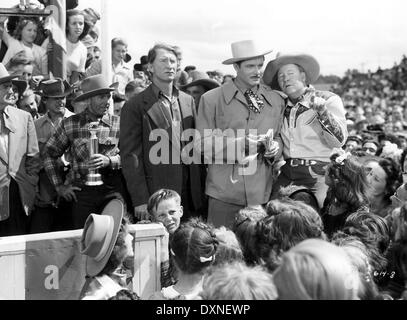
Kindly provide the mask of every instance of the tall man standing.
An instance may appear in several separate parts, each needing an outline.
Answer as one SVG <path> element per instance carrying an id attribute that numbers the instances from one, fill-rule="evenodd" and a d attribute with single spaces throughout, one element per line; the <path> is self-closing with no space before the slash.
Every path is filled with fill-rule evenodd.
<path id="1" fill-rule="evenodd" d="M 124 106 L 121 113 L 120 134 L 120 144 L 123 170 L 134 208 L 136 219 L 144 219 L 148 217 L 147 208 L 148 198 L 159 189 L 171 189 L 180 194 L 185 218 L 199 214 L 203 204 L 202 180 L 203 166 L 196 164 L 185 164 L 181 158 L 181 151 L 185 143 L 181 138 L 181 132 L 195 127 L 195 108 L 193 98 L 179 90 L 173 85 L 177 70 L 177 53 L 173 47 L 165 44 L 157 44 L 148 52 L 148 69 L 152 77 L 152 84 L 142 92 L 130 99 Z M 156 147 L 157 141 L 153 139 L 154 133 L 166 133 L 163 141 L 160 141 L 169 147 L 162 149 L 161 157 L 165 161 L 157 161 Z"/>
<path id="2" fill-rule="evenodd" d="M 36 133 L 32 116 L 27 112 L 16 108 L 16 104 L 18 97 L 16 85 L 21 85 L 21 81 L 16 83 L 17 76 L 10 76 L 4 66 L 0 63 L 0 237 L 26 234 L 27 228 L 27 217 L 33 209 L 38 179 L 39 161 L 39 153 Z M 25 88 L 27 87 L 27 83 L 23 81 Z"/>
<path id="3" fill-rule="evenodd" d="M 317 80 L 320 68 L 316 59 L 309 55 L 301 54 L 299 55 L 282 55 L 269 62 L 264 73 L 263 80 L 275 90 L 282 90 L 286 96 L 283 125 L 281 131 L 281 137 L 284 145 L 283 153 L 286 163 L 281 169 L 274 192 L 277 192 L 280 186 L 285 186 L 292 183 L 310 188 L 315 193 L 321 209 L 328 187 L 325 183 L 324 168 L 329 162 L 333 148 L 341 148 L 346 141 L 348 134 L 344 107 L 340 97 L 331 92 L 315 90 L 310 84 Z M 273 197 L 278 195 L 273 192 Z"/>
<path id="4" fill-rule="evenodd" d="M 259 206 L 267 203 L 271 194 L 273 181 L 272 174 L 272 166 L 279 153 L 279 141 L 273 141 L 268 145 L 266 153 L 262 152 L 266 144 L 266 135 L 271 128 L 276 138 L 279 133 L 284 102 L 280 95 L 266 86 L 260 83 L 263 66 L 265 60 L 264 56 L 272 51 L 260 51 L 258 46 L 251 40 L 237 42 L 232 44 L 233 57 L 222 63 L 228 65 L 232 64 L 236 72 L 236 79 L 229 82 L 202 95 L 200 100 L 197 124 L 199 135 L 195 142 L 196 148 L 202 152 L 208 167 L 208 174 L 206 184 L 206 193 L 209 197 L 208 221 L 217 226 L 223 225 L 231 226 L 238 211 L 247 206 Z M 246 155 L 254 157 L 258 151 L 260 155 L 251 161 L 248 169 L 254 164 L 254 170 L 246 170 L 241 160 Z"/>
<path id="5" fill-rule="evenodd" d="M 58 195 L 68 201 L 72 201 L 72 215 L 74 228 L 83 228 L 85 222 L 90 213 L 100 213 L 106 204 L 113 198 L 125 198 L 125 188 L 120 170 L 121 164 L 118 145 L 119 141 L 119 117 L 109 114 L 110 98 L 118 83 L 111 85 L 101 74 L 84 79 L 81 85 L 82 92 L 74 100 L 87 102 L 85 110 L 68 118 L 62 120 L 51 137 L 46 144 L 44 155 L 44 164 L 45 170 Z M 59 164 L 60 158 L 68 150 L 70 155 L 71 171 L 65 180 L 59 170 Z M 91 134 L 89 130 L 90 126 L 97 129 L 98 154 L 90 154 L 89 145 Z M 99 170 L 103 185 L 87 185 L 89 170 Z"/>

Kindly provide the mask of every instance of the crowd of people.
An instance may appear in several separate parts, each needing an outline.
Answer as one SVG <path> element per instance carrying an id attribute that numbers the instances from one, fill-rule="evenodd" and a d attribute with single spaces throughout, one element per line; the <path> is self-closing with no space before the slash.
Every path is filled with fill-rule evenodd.
<path id="1" fill-rule="evenodd" d="M 265 56 L 272 51 L 261 50 L 252 39 L 231 43 L 232 57 L 222 62 L 233 67 L 236 75 L 223 75 L 218 71 L 204 71 L 191 64 L 182 69 L 182 49 L 175 45 L 157 43 L 132 66 L 125 38 L 112 38 L 112 79 L 107 79 L 101 74 L 103 65 L 97 44 L 100 32 L 97 26 L 100 15 L 93 9 L 66 8 L 66 78 L 55 78 L 48 68 L 48 53 L 53 49 L 52 32 L 46 29 L 46 20 L 29 17 L 11 17 L 0 21 L 0 192 L 0 237 L 67 230 L 82 229 L 81 253 L 85 255 L 87 279 L 80 299 L 140 299 L 127 283 L 134 244 L 127 227 L 131 223 L 161 223 L 168 234 L 161 250 L 161 289 L 149 299 L 229 299 L 233 300 L 320 299 L 370 300 L 407 298 L 407 161 L 407 57 L 392 68 L 364 74 L 351 70 L 329 91 L 318 90 L 313 86 L 320 74 L 319 62 L 310 54 L 280 54 L 265 66 Z"/>

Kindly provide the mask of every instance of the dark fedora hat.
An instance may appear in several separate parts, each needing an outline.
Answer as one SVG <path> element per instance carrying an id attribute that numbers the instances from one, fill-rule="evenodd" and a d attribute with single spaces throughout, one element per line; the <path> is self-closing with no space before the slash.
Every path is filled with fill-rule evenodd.
<path id="1" fill-rule="evenodd" d="M 28 87 L 28 83 L 26 81 L 22 80 L 18 80 L 19 76 L 19 74 L 15 74 L 11 75 L 9 73 L 5 67 L 1 62 L 0 64 L 0 84 L 2 84 L 10 82 L 17 87 L 19 96 L 20 95 L 22 95 L 27 88 Z"/>
<path id="2" fill-rule="evenodd" d="M 195 71 L 191 71 L 190 81 L 188 84 L 181 86 L 180 87 L 181 90 L 185 90 L 190 87 L 195 86 L 202 85 L 206 90 L 207 91 L 215 88 L 220 86 L 219 83 L 214 80 L 210 79 L 209 75 L 205 72 L 194 70 Z"/>
<path id="3" fill-rule="evenodd" d="M 72 89 L 68 82 L 59 78 L 54 78 L 56 79 L 45 80 L 47 81 L 42 81 L 39 85 L 39 93 L 42 97 L 51 98 L 62 98 L 68 96 L 71 92 L 72 94 Z"/>
<path id="4" fill-rule="evenodd" d="M 117 82 L 110 84 L 104 76 L 100 74 L 100 75 L 91 76 L 83 80 L 80 85 L 80 89 L 82 93 L 75 98 L 72 102 L 77 102 L 102 94 L 109 93 L 115 91 L 118 87 L 119 83 Z"/>

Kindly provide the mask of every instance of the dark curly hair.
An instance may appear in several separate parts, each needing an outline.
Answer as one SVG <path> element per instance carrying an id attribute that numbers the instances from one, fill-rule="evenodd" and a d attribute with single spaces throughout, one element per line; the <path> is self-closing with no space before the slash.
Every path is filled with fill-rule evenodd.
<path id="1" fill-rule="evenodd" d="M 385 270 L 387 263 L 386 255 L 390 244 L 390 227 L 385 219 L 375 214 L 370 213 L 368 210 L 358 210 L 360 211 L 350 214 L 346 220 L 344 227 L 342 231 L 348 235 L 357 237 L 368 249 L 370 256 L 370 263 L 374 270 L 378 271 Z"/>
<path id="2" fill-rule="evenodd" d="M 183 272 L 187 274 L 194 274 L 202 271 L 213 263 L 217 249 L 219 243 L 212 227 L 197 219 L 191 219 L 185 223 L 181 224 L 179 228 L 173 234 L 170 239 L 170 246 L 174 261 L 177 267 Z"/>
<path id="3" fill-rule="evenodd" d="M 268 203 L 266 207 L 268 216 L 257 223 L 256 228 L 256 233 L 259 263 L 262 260 L 267 262 L 267 266 L 271 270 L 277 266 L 280 255 L 303 240 L 311 238 L 318 238 L 325 239 L 326 237 L 323 231 L 323 224 L 320 216 L 312 207 L 302 202 L 289 199 L 284 199 L 280 200 L 273 200 Z"/>
<path id="4" fill-rule="evenodd" d="M 378 161 L 378 163 L 386 173 L 386 185 L 384 197 L 384 202 L 385 200 L 388 204 L 392 203 L 390 197 L 394 194 L 399 186 L 403 183 L 403 179 L 400 168 L 396 161 L 390 158 L 383 158 Z"/>
<path id="5" fill-rule="evenodd" d="M 351 156 L 339 163 L 336 161 L 340 154 L 336 153 L 330 157 L 331 162 L 327 168 L 327 174 L 331 181 L 328 193 L 332 195 L 338 202 L 347 204 L 350 212 L 355 211 L 362 206 L 368 205 L 368 186 L 366 176 L 366 171 L 361 162 L 360 163 L 356 157 Z"/>

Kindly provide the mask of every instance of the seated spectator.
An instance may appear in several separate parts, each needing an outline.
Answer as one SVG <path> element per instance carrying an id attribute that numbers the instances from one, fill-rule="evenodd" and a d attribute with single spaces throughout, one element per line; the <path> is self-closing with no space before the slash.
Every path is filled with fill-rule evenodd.
<path id="1" fill-rule="evenodd" d="M 347 151 L 351 152 L 354 149 L 362 146 L 362 141 L 361 137 L 360 137 L 356 135 L 350 135 L 347 140 L 345 144 L 344 150 Z"/>
<path id="2" fill-rule="evenodd" d="M 38 119 L 41 115 L 39 114 L 38 107 L 40 99 L 31 89 L 29 89 L 24 91 L 20 97 L 20 98 L 17 103 L 18 108 L 27 112 L 31 114 L 34 120 Z"/>
<path id="3" fill-rule="evenodd" d="M 362 147 L 363 151 L 364 151 L 368 154 L 374 156 L 376 155 L 379 148 L 379 144 L 376 141 L 372 140 L 366 140 L 365 142 L 364 140 Z"/>
<path id="4" fill-rule="evenodd" d="M 309 239 L 299 243 L 288 251 L 283 255 L 281 264 L 272 276 L 277 289 L 279 299 L 284 300 L 358 300 L 358 293 L 360 285 L 359 275 L 357 271 L 353 266 L 345 251 L 341 248 L 328 242 L 317 239 Z"/>
<path id="5" fill-rule="evenodd" d="M 275 300 L 278 298 L 276 288 L 273 282 L 272 276 L 265 270 L 259 266 L 251 267 L 247 266 L 243 263 L 239 262 L 221 265 L 213 268 L 209 274 L 205 276 L 202 287 L 202 291 L 200 295 L 201 299 L 206 300 Z"/>
<path id="6" fill-rule="evenodd" d="M 126 289 L 126 285 L 122 275 L 118 271 L 127 257 L 134 255 L 133 248 L 133 238 L 128 231 L 128 223 L 126 218 L 124 218 L 124 205 L 122 201 L 115 199 L 109 202 L 105 207 L 101 215 L 91 214 L 86 221 L 82 234 L 81 245 L 81 253 L 86 255 L 86 270 L 87 280 L 80 295 L 80 299 L 87 300 L 106 300 L 114 296 L 121 290 Z"/>
<path id="7" fill-rule="evenodd" d="M 135 80 L 128 82 L 125 88 L 125 93 L 126 101 L 128 101 L 135 95 L 145 90 L 144 81 L 140 79 L 135 79 Z"/>
<path id="8" fill-rule="evenodd" d="M 193 219 L 183 224 L 175 231 L 170 239 L 171 254 L 177 271 L 178 280 L 176 284 L 171 286 L 162 288 L 162 290 L 153 294 L 150 298 L 152 300 L 190 300 L 197 299 L 202 289 L 202 283 L 204 274 L 207 268 L 213 264 L 218 246 L 218 241 L 211 227 L 196 219 Z"/>
<path id="9" fill-rule="evenodd" d="M 230 230 L 222 226 L 214 230 L 215 235 L 219 242 L 213 266 L 227 263 L 231 263 L 237 261 L 243 261 L 243 255 L 242 250 L 238 241 L 235 234 Z"/>
<path id="10" fill-rule="evenodd" d="M 180 89 L 193 97 L 194 99 L 196 110 L 198 111 L 199 102 L 202 95 L 208 91 L 220 86 L 215 80 L 210 79 L 206 72 L 195 70 L 190 72 L 190 82 L 184 85 L 180 86 Z"/>
<path id="11" fill-rule="evenodd" d="M 256 231 L 258 259 L 259 263 L 265 263 L 270 271 L 274 271 L 276 267 L 280 264 L 282 254 L 298 243 L 306 239 L 313 238 L 318 238 L 325 239 L 322 221 L 318 213 L 311 207 L 307 204 L 289 199 L 284 199 L 280 200 L 272 200 L 267 204 L 266 209 L 268 216 L 259 221 L 256 227 Z"/>
<path id="12" fill-rule="evenodd" d="M 361 300 L 371 300 L 380 299 L 379 291 L 373 279 L 373 271 L 369 261 L 369 256 L 370 257 L 368 248 L 357 237 L 353 236 L 346 235 L 345 233 L 337 232 L 332 242 L 333 243 L 344 249 L 350 260 L 355 269 L 358 271 L 360 279 L 360 284 L 359 291 L 358 295 Z"/>
<path id="13" fill-rule="evenodd" d="M 368 186 L 365 168 L 360 161 L 349 153 L 339 149 L 336 149 L 331 157 L 331 162 L 327 167 L 325 177 L 325 181 L 328 186 L 328 190 L 323 209 L 321 211 L 322 218 L 324 225 L 324 229 L 329 237 L 335 232 L 343 227 L 346 219 L 350 214 L 358 210 L 369 206 L 368 193 Z"/>
<path id="14" fill-rule="evenodd" d="M 248 207 L 240 210 L 236 216 L 234 224 L 232 229 L 234 232 L 239 242 L 242 249 L 244 259 L 247 264 L 252 265 L 257 264 L 257 254 L 256 231 L 256 226 L 258 221 L 266 217 L 267 215 L 266 211 L 260 207 L 256 208 Z"/>
<path id="15" fill-rule="evenodd" d="M 127 53 L 128 48 L 128 44 L 124 39 L 120 38 L 114 38 L 111 42 L 112 56 L 111 54 L 112 62 L 112 83 L 118 82 L 119 84 L 118 88 L 116 93 L 124 95 L 127 83 L 133 80 L 133 70 L 124 60 Z M 102 62 L 99 58 L 99 60 L 94 61 L 86 71 L 86 77 L 87 77 L 103 73 L 102 72 Z"/>
<path id="16" fill-rule="evenodd" d="M 11 59 L 18 53 L 24 51 L 33 64 L 33 76 L 41 75 L 47 78 L 48 74 L 48 59 L 46 50 L 35 43 L 40 23 L 37 17 L 21 17 L 18 21 L 16 28 L 14 31 L 12 36 L 5 31 L 4 22 L 0 20 L 0 38 L 8 45 L 8 49 L 3 59 L 3 64 L 7 66 Z"/>
<path id="17" fill-rule="evenodd" d="M 369 171 L 367 178 L 368 183 L 370 187 L 369 192 L 370 212 L 378 215 L 382 217 L 386 217 L 390 213 L 393 208 L 391 200 L 391 196 L 395 193 L 397 189 L 402 183 L 402 176 L 398 164 L 390 158 L 380 159 L 369 161 L 365 166 Z"/>

